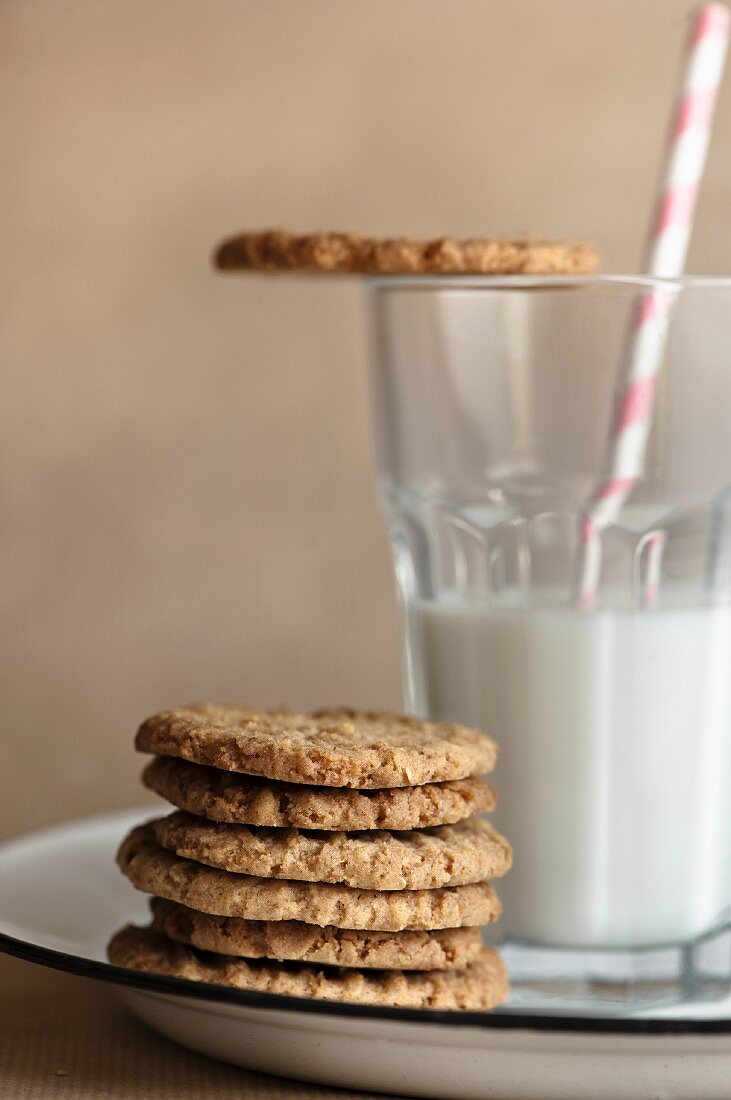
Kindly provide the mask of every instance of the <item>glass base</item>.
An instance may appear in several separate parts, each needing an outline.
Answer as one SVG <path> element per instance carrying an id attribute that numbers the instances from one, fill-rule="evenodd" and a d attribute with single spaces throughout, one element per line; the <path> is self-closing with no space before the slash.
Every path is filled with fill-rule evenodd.
<path id="1" fill-rule="evenodd" d="M 508 967 L 513 993 L 506 1011 L 539 1014 L 573 1014 L 620 1017 L 686 1005 L 717 1002 L 731 996 L 731 925 L 726 924 L 691 942 L 675 945 L 662 945 L 630 949 L 597 949 L 554 947 L 516 941 L 503 942 L 499 949 Z"/>

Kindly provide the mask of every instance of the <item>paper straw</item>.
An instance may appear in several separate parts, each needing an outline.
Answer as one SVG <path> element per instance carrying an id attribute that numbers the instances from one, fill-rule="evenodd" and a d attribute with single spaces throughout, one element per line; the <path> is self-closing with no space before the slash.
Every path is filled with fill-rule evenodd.
<path id="1" fill-rule="evenodd" d="M 673 278 L 679 276 L 684 268 L 693 222 L 697 195 L 704 169 L 718 92 L 723 73 L 727 50 L 731 14 L 726 6 L 711 2 L 698 10 L 690 36 L 681 92 L 668 145 L 662 181 L 652 226 L 647 243 L 642 270 L 652 276 Z"/>
<path id="2" fill-rule="evenodd" d="M 643 267 L 651 277 L 676 279 L 683 271 L 691 233 L 697 196 L 705 164 L 713 116 L 727 51 L 731 15 L 724 5 L 712 2 L 699 8 L 691 32 L 679 100 L 670 137 L 657 207 Z M 583 510 L 581 526 L 581 572 L 578 597 L 582 607 L 591 607 L 595 603 L 601 570 L 601 532 L 614 523 L 643 473 L 647 441 L 652 424 L 656 382 L 661 363 L 670 313 L 678 287 L 654 288 L 642 296 L 633 318 L 624 356 L 619 392 L 606 450 L 602 478 Z M 661 554 L 665 540 L 656 539 L 654 553 Z M 650 569 L 659 582 L 659 559 Z"/>
<path id="3" fill-rule="evenodd" d="M 727 486 L 716 498 L 713 511 L 710 549 L 709 554 L 708 585 L 717 601 L 724 600 L 728 602 L 731 597 L 731 486 Z"/>
<path id="4" fill-rule="evenodd" d="M 641 539 L 636 552 L 637 560 L 633 583 L 640 589 L 642 606 L 649 608 L 654 607 L 658 601 L 661 576 L 662 554 L 667 534 L 661 530 L 652 530 Z M 642 572 L 643 557 L 647 558 L 643 577 Z"/>

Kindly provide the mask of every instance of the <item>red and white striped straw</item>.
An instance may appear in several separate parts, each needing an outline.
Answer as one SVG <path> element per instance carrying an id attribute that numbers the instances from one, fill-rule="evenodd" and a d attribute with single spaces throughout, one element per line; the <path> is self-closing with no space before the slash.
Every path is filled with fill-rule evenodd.
<path id="1" fill-rule="evenodd" d="M 668 147 L 664 176 L 642 270 L 655 277 L 677 277 L 684 268 L 694 215 L 697 196 L 704 168 L 718 92 L 723 73 L 728 43 L 731 14 L 726 6 L 718 3 L 703 5 L 698 11 L 690 37 L 687 62 L 683 76 L 683 83 Z"/>
<path id="2" fill-rule="evenodd" d="M 696 16 L 690 38 L 681 92 L 670 139 L 660 195 L 643 268 L 653 277 L 674 278 L 683 272 L 693 221 L 697 196 L 703 174 L 717 95 L 724 68 L 731 21 L 730 10 L 720 3 L 703 4 Z M 581 606 L 589 608 L 595 603 L 601 571 L 601 532 L 617 520 L 624 504 L 643 474 L 646 446 L 652 422 L 656 382 L 661 363 L 670 312 L 678 289 L 672 287 L 651 289 L 638 303 L 626 346 L 625 363 L 606 452 L 602 479 L 583 508 L 581 530 L 582 553 L 579 598 Z M 652 545 L 662 554 L 663 539 L 657 539 Z M 659 573 L 659 562 L 655 562 L 652 571 Z"/>

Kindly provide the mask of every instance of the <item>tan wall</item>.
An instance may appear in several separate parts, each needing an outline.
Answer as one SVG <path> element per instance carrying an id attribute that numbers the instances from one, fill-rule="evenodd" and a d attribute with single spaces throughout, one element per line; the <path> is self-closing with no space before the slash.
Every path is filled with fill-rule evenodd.
<path id="1" fill-rule="evenodd" d="M 6 0 L 0 7 L 2 401 L 0 405 L 0 717 L 3 752 L 0 832 L 139 800 L 131 736 L 137 720 L 160 706 L 205 697 L 263 702 L 397 704 L 399 696 L 398 644 L 388 550 L 372 490 L 362 318 L 357 284 L 216 278 L 206 261 L 213 241 L 237 227 L 278 224 L 420 234 L 528 231 L 595 238 L 610 270 L 635 265 L 654 180 L 688 4 L 674 0 L 52 0 Z M 728 271 L 731 229 L 727 216 L 731 165 L 731 80 L 724 90 L 692 258 L 693 270 Z"/>

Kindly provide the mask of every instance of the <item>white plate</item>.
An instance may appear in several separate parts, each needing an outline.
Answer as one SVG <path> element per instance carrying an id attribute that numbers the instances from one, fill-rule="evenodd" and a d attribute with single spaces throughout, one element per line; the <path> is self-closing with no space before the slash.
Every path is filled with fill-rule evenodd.
<path id="1" fill-rule="evenodd" d="M 123 834 L 150 810 L 95 817 L 32 834 L 0 846 L 0 950 L 48 966 L 101 979 L 119 987 L 129 1007 L 154 1028 L 183 1045 L 228 1062 L 275 1074 L 329 1084 L 405 1095 L 480 1100 L 712 1100 L 728 1100 L 731 1090 L 731 1018 L 611 1020 L 491 1013 L 450 1013 L 353 1006 L 232 990 L 113 967 L 105 962 L 104 947 L 112 932 L 127 920 L 146 920 L 147 900 L 134 892 L 114 866 L 114 852 Z"/>

